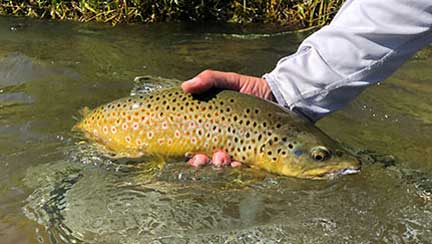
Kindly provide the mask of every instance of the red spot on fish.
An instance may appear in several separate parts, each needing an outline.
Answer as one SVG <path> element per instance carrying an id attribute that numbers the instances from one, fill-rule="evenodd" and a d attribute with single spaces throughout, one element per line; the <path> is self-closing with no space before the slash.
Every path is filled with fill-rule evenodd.
<path id="1" fill-rule="evenodd" d="M 194 122 L 190 122 L 189 125 L 191 127 L 195 127 L 195 123 Z"/>
<path id="2" fill-rule="evenodd" d="M 125 138 L 126 142 L 130 143 L 131 141 L 131 137 L 130 136 L 126 136 Z"/>
<path id="3" fill-rule="evenodd" d="M 108 129 L 107 126 L 105 126 L 103 127 L 103 131 L 106 135 L 108 133 Z"/>
<path id="4" fill-rule="evenodd" d="M 164 140 L 163 138 L 162 138 L 158 140 L 158 142 L 161 146 L 163 144 Z"/>
<path id="5" fill-rule="evenodd" d="M 111 127 L 111 131 L 114 135 L 117 131 L 116 127 L 112 126 L 114 127 Z"/>
<path id="6" fill-rule="evenodd" d="M 167 122 L 164 121 L 162 124 L 162 129 L 167 129 L 168 127 Z"/>
<path id="7" fill-rule="evenodd" d="M 151 131 L 150 131 L 148 133 L 147 131 L 147 136 L 150 140 L 153 136 L 153 132 Z"/>
<path id="8" fill-rule="evenodd" d="M 139 128 L 139 124 L 136 122 L 134 122 L 132 126 L 134 130 L 137 130 Z"/>
<path id="9" fill-rule="evenodd" d="M 172 143 L 172 139 L 168 139 L 167 141 L 168 145 L 171 145 Z"/>
<path id="10" fill-rule="evenodd" d="M 175 137 L 178 138 L 180 137 L 180 133 L 177 129 L 175 132 Z"/>
<path id="11" fill-rule="evenodd" d="M 123 130 L 127 130 L 128 126 L 127 123 L 123 123 L 122 128 Z"/>
<path id="12" fill-rule="evenodd" d="M 141 145 L 142 143 L 141 139 L 137 138 L 139 139 L 136 139 L 136 141 L 137 145 Z"/>
<path id="13" fill-rule="evenodd" d="M 194 144 L 196 144 L 197 141 L 195 137 L 192 137 L 191 139 L 191 143 Z"/>

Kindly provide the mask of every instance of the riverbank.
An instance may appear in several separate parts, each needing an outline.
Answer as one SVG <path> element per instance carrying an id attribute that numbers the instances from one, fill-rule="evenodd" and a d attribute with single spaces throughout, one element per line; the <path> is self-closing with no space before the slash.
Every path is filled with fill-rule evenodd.
<path id="1" fill-rule="evenodd" d="M 322 26 L 330 21 L 344 0 L 253 0 L 211 0 L 207 1 L 197 0 L 111 0 L 104 1 L 96 0 L 24 0 L 20 1 L 6 0 L 0 0 L 0 15 L 9 16 L 26 16 L 38 18 L 45 18 L 63 20 L 69 20 L 85 22 L 93 21 L 110 23 L 114 25 L 121 23 L 130 23 L 137 22 L 148 23 L 174 21 L 211 21 L 235 23 L 273 23 L 284 26 L 294 26 L 298 28 L 305 28 L 315 26 Z"/>

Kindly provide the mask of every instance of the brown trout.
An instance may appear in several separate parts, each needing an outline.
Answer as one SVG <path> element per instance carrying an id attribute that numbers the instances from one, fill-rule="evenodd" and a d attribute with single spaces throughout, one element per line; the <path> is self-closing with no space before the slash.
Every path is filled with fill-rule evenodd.
<path id="1" fill-rule="evenodd" d="M 123 98 L 98 107 L 85 113 L 83 118 L 74 128 L 83 131 L 87 138 L 102 145 L 110 152 L 122 157 L 136 158 L 144 155 L 181 156 L 187 153 L 203 153 L 210 155 L 216 150 L 224 150 L 235 160 L 254 167 L 261 168 L 276 174 L 312 179 L 327 179 L 339 175 L 357 173 L 361 167 L 359 161 L 323 132 L 306 119 L 271 102 L 252 96 L 228 90 L 218 91 L 197 96 L 184 93 L 179 87 L 156 90 L 150 93 Z"/>

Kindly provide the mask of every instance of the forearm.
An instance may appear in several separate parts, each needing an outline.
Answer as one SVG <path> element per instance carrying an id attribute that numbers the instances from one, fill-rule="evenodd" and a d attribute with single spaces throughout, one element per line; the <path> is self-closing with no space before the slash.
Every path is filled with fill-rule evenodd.
<path id="1" fill-rule="evenodd" d="M 297 109 L 313 120 L 317 120 L 323 116 L 340 108 L 357 96 L 366 86 L 384 79 L 390 75 L 414 53 L 432 41 L 432 0 L 389 0 L 385 1 L 367 0 L 349 0 L 344 5 L 330 25 L 323 28 L 306 39 L 300 46 L 296 53 L 280 60 L 274 70 L 264 76 L 272 90 L 275 97 L 279 103 L 292 109 Z"/>

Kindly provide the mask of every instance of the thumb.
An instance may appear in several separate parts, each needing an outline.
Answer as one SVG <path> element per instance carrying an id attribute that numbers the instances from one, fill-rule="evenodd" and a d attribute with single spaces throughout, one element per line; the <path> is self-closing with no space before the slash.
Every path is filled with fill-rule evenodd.
<path id="1" fill-rule="evenodd" d="M 234 73 L 230 72 L 225 72 L 209 70 L 205 70 L 195 77 L 183 83 L 182 87 L 185 92 L 194 93 L 201 93 L 208 90 L 213 87 L 225 89 L 229 89 L 239 91 L 241 87 L 241 80 L 239 74 Z"/>
<path id="2" fill-rule="evenodd" d="M 213 82 L 210 81 L 212 80 L 205 80 L 200 77 L 201 76 L 197 76 L 193 78 L 182 83 L 181 88 L 187 93 L 200 93 L 205 91 L 209 89 L 213 86 Z"/>

